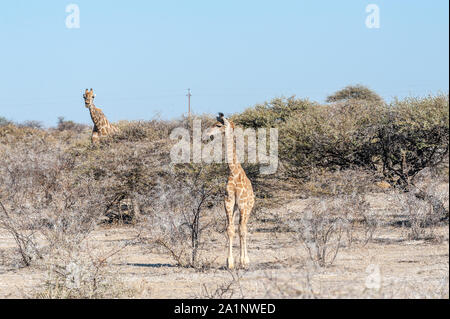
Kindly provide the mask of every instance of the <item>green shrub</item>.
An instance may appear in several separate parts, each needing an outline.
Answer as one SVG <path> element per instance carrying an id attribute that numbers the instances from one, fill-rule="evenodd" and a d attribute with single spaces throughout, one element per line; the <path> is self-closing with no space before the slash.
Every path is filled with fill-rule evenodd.
<path id="1" fill-rule="evenodd" d="M 276 98 L 263 104 L 257 104 L 255 107 L 246 109 L 243 113 L 233 115 L 231 118 L 235 124 L 239 125 L 245 128 L 258 128 L 265 127 L 267 128 L 280 126 L 291 118 L 293 113 L 305 110 L 317 104 L 315 104 L 306 99 L 296 99 L 294 96 L 289 98 Z"/>
<path id="2" fill-rule="evenodd" d="M 382 173 L 386 179 L 403 187 L 410 184 L 417 173 L 427 167 L 434 167 L 448 157 L 449 143 L 449 126 L 448 95 L 431 96 L 423 98 L 410 98 L 394 101 L 390 104 L 374 102 L 381 100 L 369 90 L 359 87 L 349 87 L 335 94 L 330 100 L 340 100 L 328 105 L 320 105 L 297 99 L 275 99 L 263 105 L 258 105 L 232 117 L 236 123 L 245 127 L 279 127 L 279 156 L 286 174 L 292 177 L 307 177 L 312 168 L 324 168 L 329 170 L 362 168 L 370 171 Z"/>
<path id="3" fill-rule="evenodd" d="M 279 139 L 280 151 L 279 149 L 280 158 L 288 169 L 289 174 L 293 176 L 305 176 L 312 167 L 321 167 L 329 169 L 345 169 L 353 167 L 375 168 L 374 157 L 377 153 L 378 146 L 375 139 L 382 120 L 381 114 L 385 111 L 384 107 L 361 101 L 353 101 L 355 100 L 328 105 L 320 105 L 297 112 L 280 128 Z"/>
<path id="4" fill-rule="evenodd" d="M 417 174 L 426 167 L 434 167 L 439 164 L 448 156 L 449 146 L 449 95 L 439 95 L 422 98 L 408 98 L 402 101 L 396 100 L 392 102 L 385 116 L 385 125 L 379 129 L 380 158 L 383 164 L 383 171 L 386 176 L 397 179 L 401 185 L 408 185 Z"/>

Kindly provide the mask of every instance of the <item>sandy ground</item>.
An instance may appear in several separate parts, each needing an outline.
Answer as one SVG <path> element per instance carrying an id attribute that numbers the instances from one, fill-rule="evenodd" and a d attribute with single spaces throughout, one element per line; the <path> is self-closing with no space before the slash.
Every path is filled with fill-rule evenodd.
<path id="1" fill-rule="evenodd" d="M 386 225 L 377 229 L 371 242 L 365 245 L 361 242 L 346 244 L 340 251 L 333 265 L 326 267 L 319 267 L 312 264 L 303 245 L 289 233 L 278 230 L 276 222 L 255 217 L 250 225 L 249 252 L 251 263 L 249 270 L 228 271 L 224 268 L 226 253 L 225 245 L 226 239 L 223 233 L 214 233 L 207 240 L 206 250 L 202 251 L 202 258 L 211 262 L 211 266 L 202 270 L 179 267 L 168 254 L 149 249 L 139 241 L 127 246 L 110 258 L 107 268 L 121 284 L 123 291 L 132 291 L 128 295 L 124 293 L 122 297 L 145 298 L 204 298 L 208 297 L 239 298 L 449 298 L 449 230 L 447 225 L 435 229 L 438 240 L 430 241 L 410 241 L 405 239 L 405 229 Z M 14 249 L 14 239 L 0 229 L 0 298 L 28 298 L 41 288 L 46 278 L 46 271 L 40 267 L 18 268 L 10 259 Z M 101 227 L 92 234 L 91 243 L 107 252 L 122 246 L 136 236 L 138 230 L 132 226 Z M 235 247 L 235 257 L 237 263 L 239 250 L 237 237 Z M 304 200 L 291 204 L 297 207 L 307 205 Z M 273 216 L 283 213 L 274 211 Z"/>

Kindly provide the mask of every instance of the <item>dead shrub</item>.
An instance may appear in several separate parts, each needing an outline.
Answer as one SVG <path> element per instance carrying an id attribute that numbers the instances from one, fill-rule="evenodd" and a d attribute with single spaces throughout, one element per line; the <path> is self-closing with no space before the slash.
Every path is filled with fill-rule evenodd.
<path id="1" fill-rule="evenodd" d="M 301 241 L 306 249 L 311 260 L 319 266 L 324 267 L 332 264 L 343 244 L 342 236 L 349 225 L 348 218 L 340 213 L 340 206 L 335 202 L 322 199 L 313 200 L 302 213 L 298 213 L 298 217 L 287 222 L 290 231 L 294 234 L 296 239 Z"/>
<path id="2" fill-rule="evenodd" d="M 125 141 L 130 142 L 137 142 L 146 140 L 149 141 L 155 140 L 168 139 L 171 130 L 181 124 L 179 121 L 161 121 L 154 120 L 150 121 L 121 121 L 115 124 L 119 128 L 119 132 L 115 134 L 112 138 L 114 142 L 121 142 Z"/>
<path id="3" fill-rule="evenodd" d="M 172 256 L 179 266 L 186 267 L 203 268 L 211 264 L 206 260 L 202 260 L 201 252 L 205 245 L 204 234 L 214 228 L 216 222 L 214 218 L 208 218 L 205 214 L 208 209 L 210 210 L 217 205 L 219 198 L 223 197 L 222 185 L 225 181 L 219 178 L 220 168 L 188 164 L 175 167 L 171 174 L 163 179 L 159 179 L 158 184 L 155 190 L 160 199 L 152 206 L 147 218 L 147 228 L 151 229 L 150 236 L 152 243 Z"/>
<path id="4" fill-rule="evenodd" d="M 302 191 L 311 196 L 333 196 L 357 194 L 364 194 L 372 192 L 378 192 L 382 190 L 377 184 L 381 177 L 370 172 L 360 169 L 353 169 L 330 171 L 323 168 L 313 168 L 310 171 L 306 181 L 300 185 Z"/>
<path id="5" fill-rule="evenodd" d="M 115 297 L 115 290 L 110 288 L 115 282 L 113 277 L 105 274 L 105 266 L 110 254 L 105 255 L 95 251 L 89 243 L 90 236 L 96 228 L 106 211 L 110 198 L 103 180 L 98 180 L 87 174 L 83 174 L 77 159 L 67 152 L 66 144 L 60 144 L 49 137 L 45 139 L 30 139 L 26 138 L 11 145 L 0 145 L 0 150 L 5 151 L 2 155 L 0 169 L 0 184 L 2 188 L 0 192 L 0 226 L 6 229 L 16 241 L 16 246 L 23 265 L 46 269 L 48 274 L 46 282 L 32 297 L 45 298 L 88 298 Z"/>
<path id="6" fill-rule="evenodd" d="M 311 200 L 306 208 L 301 212 L 290 210 L 288 221 L 284 222 L 288 231 L 294 235 L 294 240 L 298 240 L 302 242 L 311 260 L 316 264 L 322 267 L 332 265 L 341 248 L 347 245 L 350 246 L 354 242 L 358 241 L 365 245 L 371 240 L 378 225 L 376 217 L 371 213 L 369 205 L 362 195 L 354 193 L 349 195 L 342 195 L 330 197 L 315 198 Z M 361 228 L 364 234 L 364 238 L 358 238 L 354 236 Z M 346 236 L 347 244 L 343 241 Z"/>
<path id="7" fill-rule="evenodd" d="M 336 205 L 340 206 L 341 211 L 348 223 L 346 230 L 348 242 L 350 246 L 355 240 L 360 241 L 365 245 L 372 240 L 374 234 L 379 224 L 375 213 L 370 208 L 369 203 L 365 200 L 364 195 L 353 193 L 354 194 L 340 196 L 336 201 Z M 363 238 L 354 238 L 357 228 L 362 228 L 363 234 Z"/>
<path id="8" fill-rule="evenodd" d="M 62 117 L 58 117 L 58 121 L 57 125 L 56 130 L 61 131 L 69 131 L 74 132 L 79 134 L 80 133 L 89 129 L 89 126 L 84 124 L 77 123 L 69 120 L 65 120 L 64 117 L 60 116 Z"/>
<path id="9" fill-rule="evenodd" d="M 31 252 L 44 259 L 42 248 L 46 249 L 45 255 L 51 247 L 69 245 L 75 247 L 95 226 L 105 211 L 108 195 L 104 193 L 104 186 L 101 181 L 97 181 L 85 175 L 79 175 L 76 160 L 66 152 L 64 147 L 56 143 L 50 137 L 48 139 L 35 139 L 18 141 L 11 145 L 0 145 L 0 151 L 6 151 L 2 155 L 0 169 L 0 183 L 3 189 L 0 193 L 2 206 L 0 210 L 0 218 L 1 226 L 11 233 L 15 239 L 24 264 L 28 266 L 35 259 L 30 256 Z"/>
<path id="10" fill-rule="evenodd" d="M 201 295 L 196 297 L 203 299 L 226 299 L 239 298 L 244 299 L 245 297 L 241 283 L 243 276 L 238 270 L 227 270 L 231 277 L 231 279 L 222 282 L 218 284 L 211 285 L 203 284 L 202 289 Z"/>
<path id="11" fill-rule="evenodd" d="M 16 126 L 21 127 L 23 127 L 37 129 L 42 129 L 44 125 L 43 124 L 43 123 L 39 121 L 30 120 L 22 123 L 20 123 Z"/>
<path id="12" fill-rule="evenodd" d="M 119 133 L 115 134 L 114 139 L 116 141 L 124 141 L 122 140 L 131 141 L 141 141 L 145 139 L 149 136 L 149 132 L 148 128 L 144 122 L 129 122 L 127 123 L 121 122 L 119 127 L 120 127 Z"/>
<path id="13" fill-rule="evenodd" d="M 54 247 L 50 255 L 46 259 L 44 264 L 47 274 L 46 280 L 41 287 L 35 290 L 33 298 L 56 299 L 90 299 L 127 297 L 131 292 L 124 288 L 123 284 L 114 273 L 108 270 L 109 259 L 119 251 L 126 247 L 128 243 L 117 249 L 106 253 L 102 252 L 99 248 L 89 244 L 89 240 L 86 236 L 86 239 L 76 245 Z"/>
<path id="14" fill-rule="evenodd" d="M 399 206 L 400 212 L 405 218 L 402 224 L 406 231 L 406 238 L 410 240 L 432 240 L 436 239 L 434 231 L 434 226 L 438 224 L 439 220 L 438 216 L 434 213 L 433 205 L 426 201 L 417 197 L 413 192 L 409 192 L 409 193 L 397 195 L 397 202 Z"/>
<path id="15" fill-rule="evenodd" d="M 21 260 L 22 266 L 29 266 L 37 259 L 41 259 L 43 255 L 42 252 L 42 247 L 39 245 L 35 229 L 29 229 L 30 224 L 23 220 L 23 216 L 14 216 L 10 215 L 4 205 L 0 201 L 0 228 L 4 229 L 13 237 L 16 244 L 16 248 Z"/>
<path id="16" fill-rule="evenodd" d="M 317 267 L 310 262 L 298 266 L 297 268 L 299 271 L 291 274 L 290 278 L 286 281 L 279 278 L 274 274 L 269 272 L 265 273 L 264 284 L 266 291 L 266 297 L 273 299 L 290 299 L 294 298 L 305 299 L 314 299 L 323 297 L 313 288 L 313 281 L 314 277 L 317 273 Z"/>

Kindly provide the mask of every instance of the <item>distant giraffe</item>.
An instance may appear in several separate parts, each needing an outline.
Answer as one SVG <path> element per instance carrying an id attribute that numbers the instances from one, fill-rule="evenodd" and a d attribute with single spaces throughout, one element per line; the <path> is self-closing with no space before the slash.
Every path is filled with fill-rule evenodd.
<path id="1" fill-rule="evenodd" d="M 219 117 L 217 117 L 217 121 L 212 127 L 207 130 L 206 135 L 211 136 L 218 134 L 224 134 L 226 143 L 227 160 L 229 167 L 229 173 L 228 182 L 226 187 L 227 195 L 225 201 L 225 206 L 227 217 L 228 252 L 227 265 L 229 269 L 234 269 L 234 259 L 232 251 L 233 239 L 235 234 L 234 223 L 234 215 L 235 203 L 238 207 L 240 212 L 239 230 L 240 242 L 240 265 L 245 268 L 249 266 L 249 258 L 247 252 L 247 222 L 255 201 L 252 185 L 241 165 L 237 160 L 236 149 L 234 138 L 234 132 L 235 126 L 233 122 L 225 118 L 223 113 L 219 113 Z"/>
<path id="2" fill-rule="evenodd" d="M 118 128 L 109 123 L 106 117 L 103 113 L 101 109 L 95 107 L 94 102 L 95 95 L 92 88 L 88 92 L 88 88 L 83 95 L 85 102 L 85 107 L 89 109 L 90 113 L 94 126 L 92 133 L 92 138 L 91 136 L 92 143 L 97 143 L 101 138 L 118 132 Z"/>

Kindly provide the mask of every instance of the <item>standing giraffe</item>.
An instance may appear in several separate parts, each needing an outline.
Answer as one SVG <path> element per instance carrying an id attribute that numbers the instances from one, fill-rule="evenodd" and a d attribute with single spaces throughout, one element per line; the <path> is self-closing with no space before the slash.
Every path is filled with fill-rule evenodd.
<path id="1" fill-rule="evenodd" d="M 101 138 L 118 132 L 118 128 L 110 124 L 106 117 L 103 113 L 101 109 L 95 107 L 94 102 L 95 95 L 92 88 L 88 92 L 88 88 L 83 95 L 85 102 L 85 107 L 89 109 L 90 113 L 94 126 L 92 133 L 92 138 L 91 136 L 92 143 L 97 143 Z"/>
<path id="2" fill-rule="evenodd" d="M 240 212 L 239 230 L 240 242 L 240 263 L 242 267 L 247 268 L 249 264 L 249 258 L 247 252 L 247 223 L 255 200 L 252 185 L 241 165 L 237 160 L 236 149 L 234 138 L 234 132 L 235 126 L 233 122 L 225 118 L 223 113 L 219 113 L 216 123 L 206 131 L 206 136 L 209 137 L 219 134 L 224 134 L 226 143 L 226 148 L 227 160 L 229 167 L 229 175 L 226 188 L 227 194 L 225 201 L 225 208 L 227 216 L 228 253 L 227 262 L 228 269 L 234 269 L 234 259 L 232 251 L 235 232 L 234 219 L 235 203 L 238 207 Z"/>

